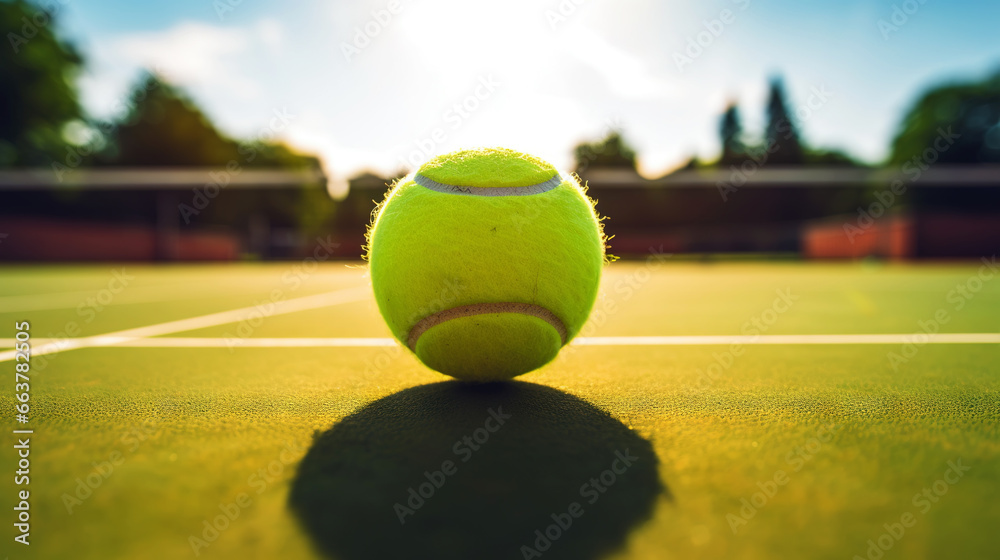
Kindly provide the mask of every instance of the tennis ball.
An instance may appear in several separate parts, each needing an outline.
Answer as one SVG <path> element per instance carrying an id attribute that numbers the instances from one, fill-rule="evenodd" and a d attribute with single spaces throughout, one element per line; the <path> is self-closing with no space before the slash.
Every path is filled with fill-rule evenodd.
<path id="1" fill-rule="evenodd" d="M 395 337 L 429 367 L 458 379 L 486 381 L 508 379 L 546 365 L 579 332 L 594 305 L 605 258 L 605 237 L 593 203 L 575 178 L 559 173 L 552 165 L 535 157 L 507 149 L 494 148 L 458 151 L 434 158 L 394 184 L 376 212 L 368 233 L 368 254 L 371 279 L 378 308 Z"/>

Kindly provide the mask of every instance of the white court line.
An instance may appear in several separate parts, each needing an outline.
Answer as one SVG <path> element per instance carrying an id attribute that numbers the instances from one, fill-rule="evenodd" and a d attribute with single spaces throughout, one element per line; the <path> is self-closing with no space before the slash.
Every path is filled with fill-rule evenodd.
<path id="1" fill-rule="evenodd" d="M 0 296 L 0 310 L 5 313 L 66 309 L 76 309 L 87 303 L 89 298 L 93 303 L 104 288 L 97 288 L 89 291 L 59 292 L 21 295 L 15 296 Z M 135 304 L 154 303 L 184 299 L 190 299 L 190 283 L 179 283 L 133 287 L 123 291 L 107 304 L 98 303 L 104 307 Z"/>
<path id="2" fill-rule="evenodd" d="M 847 344 L 901 344 L 912 342 L 917 344 L 1000 343 L 1000 333 L 950 333 L 938 334 L 908 333 L 906 334 L 829 334 L 704 336 L 641 336 L 619 337 L 582 337 L 574 340 L 572 344 L 586 346 L 625 346 L 696 345 L 724 345 L 733 344 L 752 345 L 793 345 L 816 344 L 826 345 Z"/>
<path id="3" fill-rule="evenodd" d="M 873 344 L 900 344 L 911 342 L 918 344 L 1000 344 L 1000 333 L 954 333 L 927 335 L 926 341 L 914 333 L 905 334 L 773 335 L 747 336 L 665 336 L 581 337 L 572 341 L 571 345 L 582 346 L 680 346 L 740 344 L 751 345 L 822 345 Z M 92 342 L 89 346 L 107 346 L 141 348 L 225 348 L 234 347 L 281 348 L 366 347 L 390 347 L 398 344 L 392 338 L 247 338 L 243 339 L 170 337 L 158 338 L 135 338 L 107 335 L 89 338 Z M 0 339 L 0 343 L 13 345 L 15 339 Z M 41 339 L 34 342 L 47 343 L 51 340 Z"/>
<path id="4" fill-rule="evenodd" d="M 364 286 L 274 302 L 272 310 L 264 311 L 270 304 L 248 307 L 143 327 L 129 329 L 91 337 L 71 338 L 57 340 L 32 340 L 31 356 L 52 354 L 80 348 L 118 345 L 148 338 L 238 322 L 248 319 L 254 311 L 266 317 L 297 312 L 358 301 L 371 297 L 370 287 Z M 0 352 L 0 362 L 13 360 L 15 356 L 14 350 Z M 8 345 L 13 346 L 13 341 Z"/>
<path id="5" fill-rule="evenodd" d="M 148 348 L 227 348 L 231 347 L 280 348 L 362 347 L 391 347 L 397 345 L 396 340 L 389 338 L 238 338 L 234 339 L 218 338 L 201 338 L 163 337 L 160 338 L 133 339 L 113 344 L 117 347 Z"/>

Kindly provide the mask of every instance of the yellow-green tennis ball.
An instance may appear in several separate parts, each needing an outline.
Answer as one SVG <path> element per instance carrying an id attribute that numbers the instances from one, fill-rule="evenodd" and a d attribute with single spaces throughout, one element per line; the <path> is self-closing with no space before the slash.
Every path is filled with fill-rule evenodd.
<path id="1" fill-rule="evenodd" d="M 559 173 L 552 165 L 535 157 L 503 148 L 460 151 L 437 157 L 392 185 L 368 232 L 368 256 L 375 297 L 381 313 L 395 337 L 430 368 L 462 380 L 505 380 L 538 368 L 552 360 L 583 326 L 595 301 L 604 262 L 605 238 L 594 205 L 574 178 Z"/>

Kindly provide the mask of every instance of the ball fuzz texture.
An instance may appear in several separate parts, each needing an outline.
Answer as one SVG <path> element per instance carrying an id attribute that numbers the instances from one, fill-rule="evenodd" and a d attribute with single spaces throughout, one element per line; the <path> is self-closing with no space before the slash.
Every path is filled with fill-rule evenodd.
<path id="1" fill-rule="evenodd" d="M 376 302 L 393 335 L 428 367 L 458 379 L 487 381 L 508 379 L 546 365 L 582 329 L 596 298 L 605 257 L 605 237 L 593 204 L 575 178 L 560 173 L 550 164 L 532 156 L 506 149 L 463 150 L 435 158 L 394 184 L 378 209 L 368 233 L 368 258 Z"/>

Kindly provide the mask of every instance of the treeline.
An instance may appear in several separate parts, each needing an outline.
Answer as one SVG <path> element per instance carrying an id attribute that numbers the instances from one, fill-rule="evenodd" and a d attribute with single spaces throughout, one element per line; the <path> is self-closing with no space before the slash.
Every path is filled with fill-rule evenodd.
<path id="1" fill-rule="evenodd" d="M 924 159 L 932 152 L 935 163 L 948 164 L 1000 163 L 1000 71 L 984 80 L 947 84 L 935 87 L 923 94 L 905 115 L 891 144 L 888 158 L 880 165 L 899 166 L 912 161 Z M 808 98 L 794 111 L 790 110 L 782 82 L 779 78 L 771 80 L 766 109 L 766 123 L 763 134 L 755 136 L 748 133 L 742 123 L 740 106 L 731 102 L 722 114 L 718 126 L 720 153 L 717 159 L 706 161 L 693 157 L 682 167 L 688 169 L 740 166 L 751 159 L 756 166 L 867 166 L 841 151 L 808 145 L 802 138 L 798 113 L 804 113 L 807 119 L 825 103 L 829 94 L 821 88 L 812 88 Z M 577 171 L 583 173 L 589 168 L 635 168 L 635 152 L 622 137 L 621 131 L 612 131 L 603 139 L 578 145 L 574 150 Z M 941 138 L 958 139 L 942 150 Z"/>
<path id="2" fill-rule="evenodd" d="M 117 114 L 109 121 L 90 118 L 81 107 L 76 82 L 85 65 L 84 56 L 53 32 L 55 15 L 28 1 L 0 1 L 0 27 L 12 45 L 0 55 L 0 72 L 4 77 L 4 87 L 0 89 L 0 168 L 50 168 L 65 188 L 49 197 L 38 197 L 38 209 L 23 201 L 18 210 L 27 214 L 52 215 L 61 212 L 96 221 L 148 222 L 156 219 L 144 196 L 133 193 L 114 194 L 114 204 L 109 204 L 109 194 L 73 189 L 73 173 L 87 167 L 223 168 L 237 173 L 243 169 L 320 169 L 320 162 L 316 156 L 299 153 L 274 139 L 290 119 L 278 110 L 268 125 L 249 138 L 237 139 L 223 134 L 186 94 L 157 75 L 148 73 L 138 77 L 130 92 L 113 107 Z M 245 227 L 248 219 L 265 220 L 270 226 L 293 227 L 308 235 L 322 230 L 331 220 L 335 205 L 322 184 L 304 184 L 298 189 L 254 189 L 236 196 L 227 195 L 198 214 L 194 226 Z"/>
<path id="3" fill-rule="evenodd" d="M 250 139 L 232 139 L 214 127 L 209 118 L 181 91 L 154 74 L 139 76 L 130 94 L 120 102 L 115 119 L 106 122 L 89 118 L 81 107 L 75 83 L 86 63 L 81 53 L 54 33 L 53 14 L 39 16 L 41 8 L 24 0 L 0 1 L 0 24 L 12 45 L 0 57 L 0 69 L 6 86 L 0 90 L 0 168 L 51 167 L 60 178 L 83 166 L 158 167 L 224 167 L 233 162 L 245 168 L 317 169 L 321 164 L 315 156 L 298 153 L 273 139 L 278 131 L 266 130 Z M 925 154 L 946 131 L 958 140 L 934 157 L 940 163 L 1000 163 L 1000 73 L 982 81 L 943 85 L 924 94 L 904 116 L 885 164 L 899 165 Z M 801 134 L 802 121 L 825 104 L 829 95 L 821 88 L 814 88 L 799 106 L 790 104 L 780 79 L 772 79 L 766 105 L 766 124 L 762 132 L 752 135 L 743 126 L 740 107 L 732 102 L 720 117 L 718 128 L 721 150 L 716 160 L 704 161 L 692 156 L 686 168 L 739 166 L 748 161 L 775 166 L 855 166 L 864 165 L 841 151 L 807 145 Z M 212 223 L 223 223 L 246 210 L 275 214 L 317 230 L 333 217 L 333 200 L 316 194 L 316 189 L 304 189 L 301 193 L 285 195 L 288 200 L 246 202 L 256 208 L 231 210 L 217 204 L 206 218 Z M 593 168 L 636 168 L 636 153 L 617 130 L 600 140 L 580 144 L 573 149 L 578 173 Z"/>
<path id="4" fill-rule="evenodd" d="M 315 157 L 297 153 L 286 146 L 269 138 L 280 130 L 262 131 L 258 138 L 242 140 L 231 139 L 219 131 L 205 114 L 182 92 L 159 77 L 151 74 L 140 76 L 130 94 L 116 104 L 117 115 L 113 121 L 92 120 L 84 112 L 79 101 L 76 82 L 84 67 L 84 57 L 72 46 L 54 34 L 54 15 L 29 2 L 16 0 L 0 2 L 0 25 L 12 46 L 0 58 L 0 72 L 4 77 L 5 87 L 0 89 L 0 167 L 53 167 L 55 171 L 67 171 L 82 165 L 111 166 L 189 167 L 225 165 L 234 160 L 248 167 L 299 168 L 317 167 L 320 163 Z"/>

